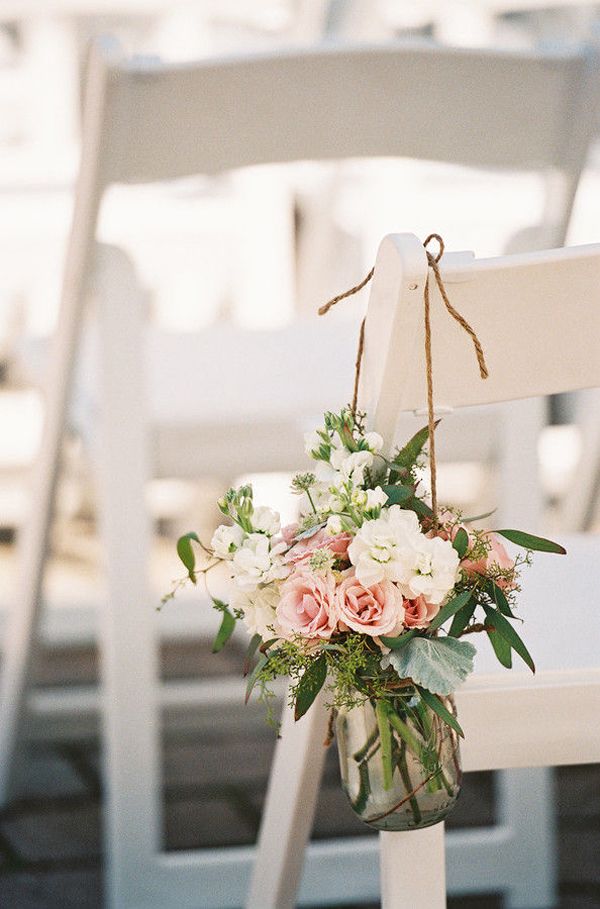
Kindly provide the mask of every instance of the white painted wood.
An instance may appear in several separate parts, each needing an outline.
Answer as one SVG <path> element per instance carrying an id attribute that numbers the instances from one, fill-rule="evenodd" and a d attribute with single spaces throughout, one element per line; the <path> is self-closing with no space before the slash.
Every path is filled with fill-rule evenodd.
<path id="1" fill-rule="evenodd" d="M 262 824 L 257 855 L 246 905 L 248 909 L 293 909 L 304 862 L 304 851 L 310 835 L 326 751 L 324 741 L 327 733 L 328 713 L 324 705 L 325 697 L 322 692 L 307 714 L 296 724 L 291 709 L 285 708 L 281 732 L 273 765 L 264 813 L 267 822 Z M 311 755 L 311 761 L 304 760 L 306 753 Z"/>
<path id="2" fill-rule="evenodd" d="M 381 868 L 381 909 L 443 909 L 446 905 L 445 859 L 444 846 L 444 823 L 408 833 L 385 832 L 380 834 Z"/>
<path id="3" fill-rule="evenodd" d="M 19 543 L 20 580 L 10 620 L 11 624 L 3 657 L 0 683 L 0 802 L 4 802 L 9 795 L 18 744 L 18 732 L 24 721 L 25 692 L 31 678 L 39 619 L 44 565 L 48 547 L 50 524 L 54 503 L 67 401 L 81 323 L 84 297 L 90 267 L 97 214 L 102 191 L 101 155 L 106 139 L 106 95 L 109 77 L 99 49 L 91 54 L 86 102 L 86 142 L 83 150 L 70 243 L 66 263 L 60 316 L 55 335 L 48 379 L 44 433 L 33 475 L 30 518 L 25 524 Z"/>

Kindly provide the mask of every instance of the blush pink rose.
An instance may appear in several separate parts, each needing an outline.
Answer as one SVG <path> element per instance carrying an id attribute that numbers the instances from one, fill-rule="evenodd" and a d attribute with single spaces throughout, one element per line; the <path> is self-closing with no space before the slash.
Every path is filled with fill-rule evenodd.
<path id="1" fill-rule="evenodd" d="M 440 610 L 440 605 L 428 603 L 422 595 L 414 599 L 404 601 L 405 614 L 404 617 L 404 625 L 408 628 L 414 627 L 419 628 L 426 628 Z"/>
<path id="2" fill-rule="evenodd" d="M 343 533 L 333 536 L 328 533 L 326 528 L 322 528 L 313 535 L 299 541 L 292 546 L 284 557 L 284 561 L 297 564 L 307 561 L 318 549 L 327 549 L 339 559 L 345 559 L 349 545 L 352 540 L 352 535 L 348 533 Z"/>
<path id="3" fill-rule="evenodd" d="M 277 618 L 285 634 L 299 634 L 308 638 L 329 638 L 336 626 L 335 579 L 332 574 L 317 575 L 301 568 L 296 571 L 282 584 L 280 600 L 276 610 Z"/>
<path id="4" fill-rule="evenodd" d="M 295 537 L 298 531 L 299 527 L 299 523 L 292 523 L 281 528 L 281 534 L 285 543 L 289 546 L 292 544 Z"/>
<path id="5" fill-rule="evenodd" d="M 491 533 L 485 535 L 490 544 L 490 548 L 485 558 L 481 558 L 475 561 L 471 560 L 466 560 L 461 563 L 462 568 L 468 575 L 477 574 L 487 574 L 491 571 L 497 570 L 508 571 L 512 571 L 515 566 L 514 560 L 510 558 L 504 546 L 495 534 Z M 507 578 L 498 577 L 494 581 L 500 589 L 511 591 L 515 586 L 515 581 Z"/>
<path id="6" fill-rule="evenodd" d="M 365 588 L 352 573 L 345 577 L 339 585 L 336 592 L 339 621 L 352 630 L 375 637 L 397 633 L 402 626 L 404 615 L 403 597 L 397 587 L 387 580 Z"/>

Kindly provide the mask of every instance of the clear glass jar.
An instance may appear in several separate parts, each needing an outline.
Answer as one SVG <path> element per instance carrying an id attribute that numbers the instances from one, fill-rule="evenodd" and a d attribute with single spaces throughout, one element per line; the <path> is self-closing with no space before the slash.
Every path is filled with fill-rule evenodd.
<path id="1" fill-rule="evenodd" d="M 406 694 L 386 701 L 386 727 L 389 731 L 383 748 L 375 702 L 368 700 L 363 704 L 348 710 L 338 710 L 336 722 L 336 736 L 340 763 L 342 786 L 354 811 L 361 820 L 378 830 L 397 831 L 423 828 L 444 820 L 452 809 L 460 792 L 462 775 L 458 734 L 418 698 Z M 447 709 L 456 716 L 453 698 L 449 696 L 441 699 Z"/>

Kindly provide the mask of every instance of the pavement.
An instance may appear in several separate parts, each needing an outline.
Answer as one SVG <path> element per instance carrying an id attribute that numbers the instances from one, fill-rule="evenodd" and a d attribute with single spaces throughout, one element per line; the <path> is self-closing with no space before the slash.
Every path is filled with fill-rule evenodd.
<path id="1" fill-rule="evenodd" d="M 0 816 L 0 909 L 102 909 L 102 878 L 100 742 L 88 739 L 34 742 L 28 747 L 18 796 Z M 165 810 L 165 843 L 168 850 L 251 844 L 256 839 L 274 744 L 274 734 L 267 725 L 230 733 L 169 735 L 164 741 L 163 764 Z M 600 766 L 561 768 L 557 774 L 557 801 L 559 824 L 560 909 L 600 909 Z M 336 752 L 330 749 L 313 833 L 313 837 L 364 835 L 370 832 L 352 814 L 339 787 Z M 234 650 L 214 657 L 203 642 L 188 641 L 163 647 L 163 677 L 229 675 L 241 665 Z M 91 648 L 79 647 L 44 653 L 39 665 L 39 684 L 66 685 L 92 682 L 97 676 L 97 656 Z M 471 827 L 493 823 L 495 807 L 492 774 L 466 774 L 464 789 L 448 827 Z M 502 897 L 488 894 L 477 897 L 449 899 L 449 909 L 501 909 Z"/>

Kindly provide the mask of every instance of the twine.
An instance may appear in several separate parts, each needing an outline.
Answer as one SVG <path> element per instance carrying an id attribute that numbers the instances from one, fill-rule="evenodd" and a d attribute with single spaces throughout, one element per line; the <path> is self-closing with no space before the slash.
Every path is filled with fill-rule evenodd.
<path id="1" fill-rule="evenodd" d="M 481 378 L 486 380 L 489 375 L 482 346 L 474 330 L 466 320 L 451 304 L 445 288 L 438 264 L 444 253 L 445 246 L 440 234 L 432 233 L 423 242 L 428 262 L 428 271 L 424 289 L 424 325 L 427 396 L 429 453 L 433 521 L 437 524 L 437 477 L 435 443 L 435 430 L 436 426 L 433 397 L 433 376 L 430 309 L 429 268 L 432 271 L 442 299 L 448 312 L 455 320 L 470 336 L 475 350 Z M 361 322 L 355 366 L 354 386 L 351 410 L 356 415 L 364 342 L 366 316 Z M 320 307 L 318 311 L 319 315 L 324 315 L 339 302 L 355 294 L 365 287 L 374 276 L 374 267 L 359 284 L 336 296 Z M 434 256 L 427 248 L 434 239 L 438 244 L 438 252 Z"/>

